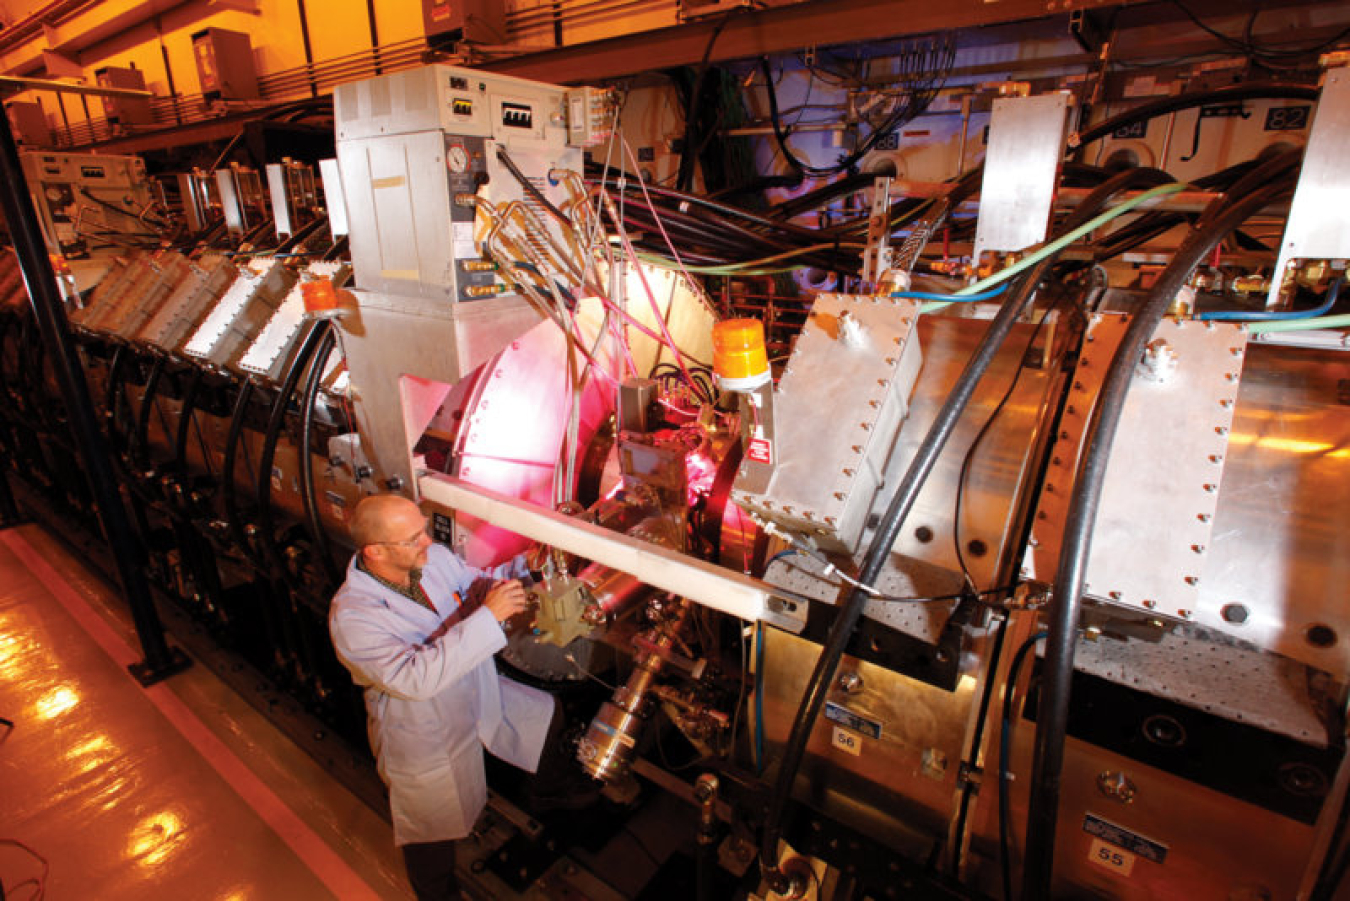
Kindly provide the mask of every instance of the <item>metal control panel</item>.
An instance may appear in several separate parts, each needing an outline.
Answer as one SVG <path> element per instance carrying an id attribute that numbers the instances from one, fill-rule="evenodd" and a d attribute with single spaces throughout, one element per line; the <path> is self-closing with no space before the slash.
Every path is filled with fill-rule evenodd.
<path id="1" fill-rule="evenodd" d="M 550 85 L 449 66 L 434 66 L 339 86 L 335 92 L 338 161 L 350 228 L 351 250 L 356 285 L 359 289 L 459 302 L 500 296 L 509 292 L 477 249 L 485 226 L 477 208 L 480 200 L 499 207 L 518 201 L 538 210 L 540 220 L 553 232 L 558 226 L 521 182 L 525 179 L 555 206 L 566 202 L 565 189 L 547 176 L 554 169 L 581 170 L 581 148 L 569 144 L 567 91 Z"/>

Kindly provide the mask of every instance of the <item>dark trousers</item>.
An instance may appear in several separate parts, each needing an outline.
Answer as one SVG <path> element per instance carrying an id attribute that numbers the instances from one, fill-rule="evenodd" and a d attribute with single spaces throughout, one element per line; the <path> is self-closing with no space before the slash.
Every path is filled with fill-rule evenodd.
<path id="1" fill-rule="evenodd" d="M 459 884 L 455 872 L 455 839 L 434 842 L 405 844 L 401 848 L 409 880 L 419 901 L 458 901 L 461 897 Z"/>

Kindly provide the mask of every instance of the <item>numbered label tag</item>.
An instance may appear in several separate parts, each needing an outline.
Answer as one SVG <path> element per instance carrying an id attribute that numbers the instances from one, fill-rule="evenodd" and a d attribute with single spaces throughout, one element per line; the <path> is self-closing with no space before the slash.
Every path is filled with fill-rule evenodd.
<path id="1" fill-rule="evenodd" d="M 1090 843 L 1089 858 L 1092 862 L 1121 876 L 1128 877 L 1131 873 L 1137 856 L 1095 837 Z"/>
<path id="2" fill-rule="evenodd" d="M 862 741 L 860 736 L 836 726 L 833 730 L 833 737 L 832 742 L 835 747 L 855 756 L 860 756 Z"/>

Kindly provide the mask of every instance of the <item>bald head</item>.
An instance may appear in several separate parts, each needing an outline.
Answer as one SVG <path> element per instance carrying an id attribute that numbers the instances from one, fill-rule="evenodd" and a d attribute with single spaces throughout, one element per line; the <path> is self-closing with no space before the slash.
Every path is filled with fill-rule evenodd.
<path id="1" fill-rule="evenodd" d="M 367 496 L 358 503 L 353 513 L 349 526 L 350 535 L 359 550 L 383 542 L 399 541 L 408 538 L 408 524 L 423 522 L 422 513 L 416 504 L 401 495 L 383 494 Z"/>

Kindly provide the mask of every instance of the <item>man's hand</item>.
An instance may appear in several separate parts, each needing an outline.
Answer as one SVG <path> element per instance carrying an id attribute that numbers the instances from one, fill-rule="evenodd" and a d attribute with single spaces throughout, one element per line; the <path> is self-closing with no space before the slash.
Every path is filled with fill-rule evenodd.
<path id="1" fill-rule="evenodd" d="M 496 583 L 489 591 L 482 605 L 488 608 L 499 622 L 505 621 L 529 608 L 528 596 L 520 580 L 513 579 Z"/>

